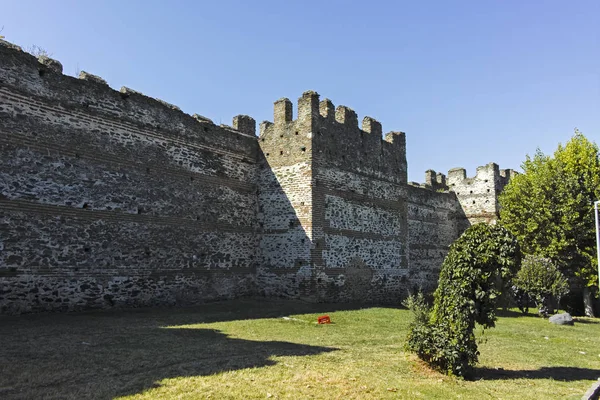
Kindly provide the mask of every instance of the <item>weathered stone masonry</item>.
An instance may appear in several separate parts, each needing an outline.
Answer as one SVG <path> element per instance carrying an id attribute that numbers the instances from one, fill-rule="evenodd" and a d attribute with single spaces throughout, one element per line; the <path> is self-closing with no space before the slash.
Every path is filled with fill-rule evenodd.
<path id="1" fill-rule="evenodd" d="M 396 302 L 414 287 L 432 288 L 449 245 L 471 222 L 495 220 L 498 211 L 496 197 L 513 173 L 491 164 L 478 170 L 476 178 L 466 178 L 464 170 L 452 170 L 447 177 L 428 170 L 425 185 L 408 184 L 404 132 L 390 132 L 383 141 L 381 124 L 366 116 L 360 129 L 353 110 L 320 99 L 316 92 L 305 92 L 298 101 L 297 118 L 293 118 L 293 104 L 285 98 L 275 102 L 274 121 L 261 123 L 259 138 L 255 134 L 255 121 L 246 115 L 235 116 L 232 127 L 218 126 L 200 115 L 189 116 L 174 106 L 125 88 L 115 92 L 99 77 L 83 72 L 78 79 L 62 74 L 62 65 L 53 59 L 33 57 L 13 45 L 0 41 L 0 314 L 162 304 L 179 304 L 257 294 L 323 301 L 369 301 Z"/>

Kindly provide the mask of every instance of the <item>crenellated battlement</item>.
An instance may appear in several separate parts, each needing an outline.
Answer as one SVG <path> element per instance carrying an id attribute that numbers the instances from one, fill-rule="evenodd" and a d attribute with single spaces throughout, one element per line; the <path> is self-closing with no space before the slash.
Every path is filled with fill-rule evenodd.
<path id="1" fill-rule="evenodd" d="M 358 118 L 356 112 L 352 109 L 346 106 L 340 105 L 335 110 L 335 121 L 340 124 L 345 125 L 349 129 L 358 128 Z"/>
<path id="2" fill-rule="evenodd" d="M 477 167 L 475 176 L 468 178 L 465 168 L 454 168 L 449 171 L 447 182 L 449 190 L 455 193 L 467 217 L 472 223 L 481 222 L 492 222 L 498 219 L 499 211 L 498 197 L 501 192 L 515 174 L 515 171 L 508 169 L 500 170 L 498 165 L 494 163 L 490 163 L 486 165 Z"/>
<path id="3" fill-rule="evenodd" d="M 406 182 L 406 141 L 404 132 L 388 132 L 383 139 L 383 130 L 380 122 L 369 116 L 363 118 L 361 126 L 359 126 L 357 113 L 349 107 L 342 105 L 335 107 L 332 101 L 328 99 L 319 100 L 319 94 L 314 91 L 305 91 L 297 101 L 297 116 L 295 120 L 292 102 L 286 98 L 279 99 L 274 104 L 273 122 L 265 121 L 260 125 L 260 145 L 275 164 L 286 163 L 273 157 L 287 157 L 289 162 L 299 158 L 312 160 L 323 165 L 330 164 L 343 168 L 377 176 L 385 176 L 396 181 Z"/>
<path id="4" fill-rule="evenodd" d="M 323 99 L 319 104 L 319 111 L 322 117 L 328 120 L 335 120 L 335 107 L 332 102 L 332 101 L 328 99 Z"/>
<path id="5" fill-rule="evenodd" d="M 367 133 L 374 135 L 378 135 L 380 138 L 382 135 L 382 126 L 380 122 L 371 117 L 368 117 L 368 116 L 363 118 L 362 125 L 362 130 Z"/>
<path id="6" fill-rule="evenodd" d="M 425 172 L 425 182 L 424 187 L 429 188 L 435 190 L 447 190 L 448 188 L 446 181 L 446 175 L 442 173 L 436 173 L 436 171 L 430 169 Z"/>
<path id="7" fill-rule="evenodd" d="M 196 137 L 204 135 L 218 128 L 210 119 L 195 114 L 192 116 L 185 113 L 178 107 L 160 99 L 154 98 L 124 86 L 118 91 L 110 87 L 106 80 L 98 76 L 82 70 L 77 78 L 63 74 L 63 66 L 59 61 L 45 56 L 36 57 L 22 50 L 22 48 L 0 39 L 0 56 L 6 60 L 0 74 L 4 84 L 22 92 L 30 92 L 37 96 L 58 99 L 60 103 L 71 107 L 82 108 L 108 114 L 118 118 L 129 119 L 133 122 L 147 125 L 169 131 L 193 131 Z M 234 120 L 233 127 L 227 127 L 223 130 L 233 133 L 255 137 L 255 129 L 250 126 L 252 122 L 247 118 L 243 119 L 243 124 Z"/>
<path id="8" fill-rule="evenodd" d="M 500 169 L 498 164 L 490 163 L 486 165 L 477 167 L 475 176 L 471 177 L 467 177 L 466 169 L 462 168 L 454 168 L 448 171 L 448 184 L 451 189 L 458 186 L 465 185 L 471 185 L 477 182 L 492 183 L 496 189 L 501 191 L 506 184 L 517 174 L 513 169 Z"/>
<path id="9" fill-rule="evenodd" d="M 499 169 L 498 165 L 494 163 L 490 163 L 486 165 L 477 167 L 475 176 L 471 177 L 467 177 L 466 169 L 458 167 L 450 169 L 447 175 L 435 171 L 430 169 L 425 172 L 425 184 L 410 182 L 415 186 L 429 187 L 435 190 L 447 190 L 456 191 L 462 187 L 467 187 L 478 183 L 489 184 L 489 188 L 486 187 L 486 191 L 493 187 L 495 191 L 501 191 L 504 187 L 517 172 L 512 169 Z M 468 194 L 472 194 L 470 190 Z"/>
<path id="10" fill-rule="evenodd" d="M 498 196 L 516 173 L 513 169 L 504 169 L 500 170 L 498 165 L 494 163 L 477 167 L 475 176 L 467 177 L 466 168 L 453 168 L 449 170 L 447 176 L 442 173 L 437 173 L 433 170 L 427 170 L 425 174 L 425 184 L 411 182 L 410 185 L 436 191 L 448 191 L 455 195 L 465 215 L 470 223 L 485 222 L 489 223 L 497 220 L 499 212 Z"/>

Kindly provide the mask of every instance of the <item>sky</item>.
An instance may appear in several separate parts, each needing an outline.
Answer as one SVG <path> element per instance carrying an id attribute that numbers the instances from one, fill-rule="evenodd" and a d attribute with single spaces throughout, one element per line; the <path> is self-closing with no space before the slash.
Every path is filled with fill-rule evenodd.
<path id="1" fill-rule="evenodd" d="M 551 154 L 559 144 L 567 142 L 577 127 L 591 140 L 600 143 L 600 0 L 559 1 L 545 0 L 368 1 L 260 1 L 107 0 L 85 1 L 0 0 L 0 35 L 25 48 L 35 45 L 43 48 L 64 65 L 64 74 L 75 75 L 80 69 L 102 77 L 115 89 L 125 86 L 179 106 L 185 112 L 202 114 L 217 123 L 231 124 L 232 116 L 246 113 L 259 121 L 272 120 L 273 101 L 286 96 L 294 102 L 305 90 L 314 90 L 337 105 L 352 107 L 360 118 L 370 116 L 382 122 L 384 131 L 406 131 L 409 181 L 423 182 L 425 169 L 446 173 L 450 168 L 463 167 L 473 177 L 476 167 L 494 161 L 502 168 L 519 169 L 526 156 L 539 149 Z"/>

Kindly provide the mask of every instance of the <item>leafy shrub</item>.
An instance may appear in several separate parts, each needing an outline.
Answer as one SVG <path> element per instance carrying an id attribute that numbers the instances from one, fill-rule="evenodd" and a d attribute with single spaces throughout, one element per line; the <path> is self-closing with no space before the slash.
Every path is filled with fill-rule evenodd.
<path id="1" fill-rule="evenodd" d="M 410 328 L 406 346 L 408 350 L 412 351 L 433 367 L 445 373 L 460 376 L 469 376 L 479 356 L 474 333 L 475 323 L 481 324 L 485 328 L 494 327 L 496 318 L 495 313 L 496 301 L 506 282 L 514 275 L 520 264 L 520 251 L 515 237 L 503 227 L 496 225 L 477 224 L 471 227 L 452 245 L 440 271 L 438 287 L 434 294 L 434 307 L 429 310 L 421 294 L 409 298 L 405 303 L 415 314 L 415 318 Z"/>
<path id="2" fill-rule="evenodd" d="M 555 308 L 552 299 L 560 300 L 561 297 L 568 293 L 569 289 L 568 281 L 551 260 L 540 256 L 527 255 L 524 259 L 521 267 L 513 281 L 516 289 L 526 294 L 529 298 L 535 302 L 541 316 L 547 317 L 549 313 L 553 313 Z"/>

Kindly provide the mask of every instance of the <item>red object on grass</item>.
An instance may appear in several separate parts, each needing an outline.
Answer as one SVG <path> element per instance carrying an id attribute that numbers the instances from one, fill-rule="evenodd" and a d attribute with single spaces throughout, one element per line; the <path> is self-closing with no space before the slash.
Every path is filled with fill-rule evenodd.
<path id="1" fill-rule="evenodd" d="M 325 316 L 319 316 L 318 319 L 318 324 L 330 324 L 331 322 L 330 317 L 327 315 L 323 315 Z"/>

